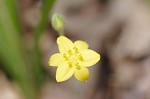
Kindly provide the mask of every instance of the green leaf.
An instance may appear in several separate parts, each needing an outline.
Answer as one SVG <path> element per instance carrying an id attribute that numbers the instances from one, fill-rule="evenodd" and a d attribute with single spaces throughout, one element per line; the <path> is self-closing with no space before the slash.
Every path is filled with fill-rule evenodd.
<path id="1" fill-rule="evenodd" d="M 36 89 L 35 82 L 33 79 L 32 72 L 29 72 L 29 69 L 30 65 L 28 62 L 25 49 L 23 45 L 24 45 L 22 40 L 23 40 L 21 35 L 20 35 L 22 32 L 20 28 L 19 20 L 18 20 L 15 2 L 12 0 L 0 0 L 0 56 L 1 60 L 3 60 L 3 67 L 8 74 L 9 74 L 12 79 L 14 79 L 19 86 L 21 88 L 24 95 L 27 99 L 35 99 L 36 95 Z"/>

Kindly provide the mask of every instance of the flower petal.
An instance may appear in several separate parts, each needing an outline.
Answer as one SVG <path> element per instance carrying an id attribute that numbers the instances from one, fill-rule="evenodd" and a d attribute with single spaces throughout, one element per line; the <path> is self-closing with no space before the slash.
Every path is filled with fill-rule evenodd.
<path id="1" fill-rule="evenodd" d="M 82 66 L 86 66 L 86 67 L 94 65 L 100 60 L 100 55 L 96 52 L 92 50 L 85 50 L 80 52 L 83 58 L 83 61 L 80 62 L 81 67 Z"/>
<path id="2" fill-rule="evenodd" d="M 79 49 L 81 50 L 88 49 L 89 45 L 85 42 L 80 40 L 76 41 L 75 41 L 74 45 Z"/>
<path id="3" fill-rule="evenodd" d="M 87 67 L 84 67 L 82 66 L 78 69 L 76 69 L 74 74 L 75 78 L 79 80 L 80 81 L 86 81 L 89 77 L 90 73 L 89 75 L 89 71 Z"/>
<path id="4" fill-rule="evenodd" d="M 50 58 L 49 63 L 48 61 L 49 65 L 50 66 L 59 66 L 59 64 L 61 64 L 63 60 L 62 55 L 59 53 L 55 53 L 57 54 L 53 54 Z"/>
<path id="5" fill-rule="evenodd" d="M 58 67 L 56 73 L 56 80 L 57 82 L 61 82 L 67 80 L 73 75 L 75 70 L 74 66 L 70 67 L 66 62 L 64 63 L 59 66 Z"/>
<path id="6" fill-rule="evenodd" d="M 73 42 L 71 40 L 64 36 L 61 36 L 57 38 L 57 42 L 60 53 L 64 53 L 70 49 L 72 49 L 74 46 Z"/>

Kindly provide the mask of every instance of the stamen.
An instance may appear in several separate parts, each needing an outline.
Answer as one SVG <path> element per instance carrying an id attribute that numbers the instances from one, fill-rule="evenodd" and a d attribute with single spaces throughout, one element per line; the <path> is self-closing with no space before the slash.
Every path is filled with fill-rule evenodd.
<path id="1" fill-rule="evenodd" d="M 78 57 L 80 61 L 83 61 L 83 58 L 81 54 L 79 54 Z"/>
<path id="2" fill-rule="evenodd" d="M 79 63 L 76 63 L 76 69 L 80 69 Z"/>
<path id="3" fill-rule="evenodd" d="M 78 69 L 80 69 L 79 62 L 79 61 L 83 61 L 83 57 L 82 56 L 79 52 L 77 47 L 75 47 L 77 46 L 73 47 L 72 51 L 70 48 L 67 52 L 68 53 L 64 53 L 63 56 L 65 60 L 66 60 L 68 65 L 70 66 L 68 67 L 73 67 L 74 66 Z"/>
<path id="4" fill-rule="evenodd" d="M 78 47 L 73 47 L 73 49 L 75 53 L 79 53 L 79 52 L 77 48 Z"/>
<path id="5" fill-rule="evenodd" d="M 72 63 L 70 62 L 68 62 L 69 67 L 72 67 Z"/>
<path id="6" fill-rule="evenodd" d="M 66 59 L 64 60 L 68 60 L 67 56 L 64 52 L 63 57 Z"/>
<path id="7" fill-rule="evenodd" d="M 69 48 L 68 52 L 71 56 L 73 54 L 71 50 Z"/>

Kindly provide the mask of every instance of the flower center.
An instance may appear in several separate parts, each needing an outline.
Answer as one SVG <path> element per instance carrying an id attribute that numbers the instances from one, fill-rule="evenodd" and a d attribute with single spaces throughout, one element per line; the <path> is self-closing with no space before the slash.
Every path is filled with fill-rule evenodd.
<path id="1" fill-rule="evenodd" d="M 83 61 L 83 57 L 82 56 L 79 52 L 77 47 L 75 47 L 77 46 L 73 47 L 72 51 L 70 48 L 66 53 L 63 54 L 63 58 L 66 60 L 70 67 L 75 66 L 77 67 L 75 68 L 79 68 L 79 62 L 82 61 Z"/>

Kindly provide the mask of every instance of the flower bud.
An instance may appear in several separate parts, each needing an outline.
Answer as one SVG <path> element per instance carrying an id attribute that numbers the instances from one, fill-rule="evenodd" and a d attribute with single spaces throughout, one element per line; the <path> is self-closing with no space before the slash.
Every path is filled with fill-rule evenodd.
<path id="1" fill-rule="evenodd" d="M 56 14 L 53 14 L 52 19 L 52 27 L 58 32 L 59 32 L 60 35 L 63 35 L 64 25 L 64 20 L 61 15 L 57 14 L 59 13 L 54 13 Z"/>

